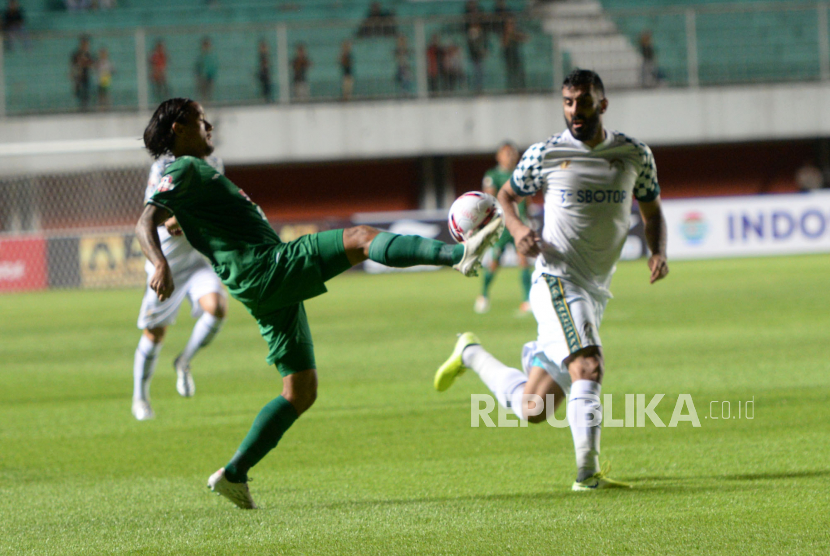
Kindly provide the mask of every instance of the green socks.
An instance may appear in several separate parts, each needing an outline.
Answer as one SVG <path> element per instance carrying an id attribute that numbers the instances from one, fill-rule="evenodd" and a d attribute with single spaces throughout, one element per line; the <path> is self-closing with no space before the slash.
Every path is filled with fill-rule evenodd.
<path id="1" fill-rule="evenodd" d="M 489 289 L 495 278 L 495 273 L 484 267 L 483 272 L 483 281 L 482 296 L 486 298 L 489 296 Z"/>
<path id="2" fill-rule="evenodd" d="M 231 460 L 225 467 L 225 477 L 231 482 L 239 483 L 247 482 L 247 471 L 257 463 L 270 451 L 277 445 L 283 434 L 297 420 L 298 415 L 292 404 L 283 397 L 279 396 L 270 402 L 260 411 L 247 435 Z"/>
<path id="3" fill-rule="evenodd" d="M 529 268 L 522 268 L 520 276 L 521 283 L 524 295 L 524 301 L 529 301 L 530 291 L 531 287 L 532 269 L 528 267 Z"/>
<path id="4" fill-rule="evenodd" d="M 421 265 L 434 265 L 451 266 L 461 261 L 464 251 L 463 244 L 451 245 L 443 242 L 414 235 L 400 235 L 387 232 L 380 232 L 374 239 L 369 247 L 369 259 L 387 266 L 400 268 Z"/>

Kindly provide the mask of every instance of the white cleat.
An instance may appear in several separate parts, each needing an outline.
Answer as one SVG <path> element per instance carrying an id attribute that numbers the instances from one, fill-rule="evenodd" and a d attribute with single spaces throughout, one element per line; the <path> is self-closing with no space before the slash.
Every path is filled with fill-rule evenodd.
<path id="1" fill-rule="evenodd" d="M 478 296 L 474 304 L 474 312 L 478 314 L 484 314 L 490 311 L 490 303 L 488 298 L 483 296 Z"/>
<path id="2" fill-rule="evenodd" d="M 180 364 L 181 355 L 174 360 L 174 366 L 177 376 L 176 388 L 179 394 L 183 397 L 192 397 L 195 393 L 195 384 L 191 374 L 189 364 L 186 365 Z"/>
<path id="3" fill-rule="evenodd" d="M 237 506 L 243 509 L 258 509 L 252 498 L 247 483 L 232 483 L 225 478 L 225 469 L 222 468 L 209 477 L 208 483 L 208 487 L 212 492 L 227 498 Z"/>
<path id="4" fill-rule="evenodd" d="M 501 234 L 504 228 L 503 218 L 497 216 L 496 218 L 464 242 L 464 253 L 461 261 L 452 267 L 466 276 L 477 276 L 481 261 L 487 251 L 488 247 L 497 241 Z"/>
<path id="5" fill-rule="evenodd" d="M 137 420 L 142 421 L 153 419 L 155 415 L 150 405 L 149 401 L 143 400 L 133 400 L 132 407 L 132 413 Z"/>

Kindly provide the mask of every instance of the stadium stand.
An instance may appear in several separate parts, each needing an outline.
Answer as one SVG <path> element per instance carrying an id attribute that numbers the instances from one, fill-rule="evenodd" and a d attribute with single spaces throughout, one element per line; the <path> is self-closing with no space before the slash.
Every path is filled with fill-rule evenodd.
<path id="1" fill-rule="evenodd" d="M 257 45 L 262 39 L 268 44 L 272 59 L 272 81 L 276 90 L 280 80 L 278 58 L 278 27 L 284 28 L 289 61 L 298 42 L 306 44 L 312 64 L 309 74 L 312 101 L 340 98 L 340 67 L 337 59 L 343 40 L 352 39 L 355 70 L 354 98 L 386 98 L 413 94 L 394 84 L 396 37 L 384 35 L 361 36 L 358 31 L 369 10 L 370 1 L 322 1 L 290 2 L 223 1 L 216 7 L 206 7 L 202 0 L 184 0 L 174 3 L 159 0 L 137 1 L 122 1 L 117 8 L 99 11 L 36 10 L 27 6 L 28 25 L 32 36 L 29 48 L 5 54 L 6 114 L 18 114 L 74 110 L 80 107 L 73 95 L 69 59 L 82 33 L 90 36 L 92 53 L 106 46 L 115 69 L 109 109 L 134 109 L 139 104 L 139 58 L 147 59 L 156 43 L 163 40 L 168 53 L 167 75 L 170 94 L 196 97 L 195 63 L 203 36 L 211 39 L 218 68 L 212 101 L 217 104 L 247 104 L 261 101 L 257 72 Z M 467 58 L 461 2 L 394 2 L 384 3 L 384 8 L 394 13 L 397 32 L 407 37 L 412 71 L 417 67 L 416 26 L 422 21 L 426 36 L 436 33 L 460 47 L 463 57 Z M 520 18 L 520 28 L 528 37 L 523 47 L 527 75 L 525 91 L 552 89 L 552 41 L 535 21 L 523 17 L 528 3 L 514 0 L 507 7 Z M 485 61 L 484 92 L 502 92 L 506 89 L 504 64 L 498 35 L 488 33 L 489 55 Z M 482 4 L 482 10 L 489 13 L 493 4 Z M 143 41 L 143 55 L 135 54 Z M 468 91 L 463 85 L 451 93 Z M 157 101 L 150 92 L 149 104 Z"/>

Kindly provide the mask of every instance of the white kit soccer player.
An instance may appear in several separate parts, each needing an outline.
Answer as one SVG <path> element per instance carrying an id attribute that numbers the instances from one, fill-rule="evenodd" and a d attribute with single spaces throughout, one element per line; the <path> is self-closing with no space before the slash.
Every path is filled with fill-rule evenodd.
<path id="1" fill-rule="evenodd" d="M 644 221 L 646 240 L 652 254 L 648 261 L 652 284 L 667 274 L 665 221 L 661 210 L 655 164 L 652 152 L 644 143 L 603 127 L 601 117 L 608 105 L 600 78 L 592 71 L 576 69 L 563 83 L 563 105 L 568 129 L 528 148 L 499 196 L 507 225 L 515 239 L 518 250 L 529 257 L 538 255 L 530 295 L 531 308 L 538 323 L 538 338 L 524 346 L 522 357 L 524 372 L 507 367 L 484 350 L 471 332 L 460 336 L 452 355 L 436 374 L 435 387 L 444 391 L 466 367 L 475 370 L 505 408 L 510 408 L 522 419 L 541 423 L 554 408 L 541 406 L 547 395 L 554 395 L 555 406 L 568 396 L 567 416 L 576 450 L 577 477 L 572 490 L 629 487 L 606 476 L 599 463 L 602 406 L 600 402 L 601 384 L 604 368 L 599 328 L 610 293 L 609 288 L 614 270 L 628 235 L 632 203 L 636 198 Z M 512 207 L 515 201 L 542 191 L 544 196 L 544 225 L 539 235 L 521 222 Z"/>
<path id="2" fill-rule="evenodd" d="M 182 234 L 172 236 L 164 226 L 159 226 L 158 232 L 163 252 L 170 266 L 176 288 L 169 299 L 160 302 L 157 295 L 147 286 L 136 326 L 144 332 L 136 349 L 134 361 L 134 387 L 132 411 L 137 420 L 151 419 L 155 415 L 150 404 L 149 392 L 150 384 L 162 346 L 165 328 L 174 323 L 182 303 L 188 298 L 192 308 L 192 316 L 198 319 L 185 348 L 174 362 L 177 378 L 177 390 L 182 397 L 191 397 L 195 392 L 195 386 L 190 371 L 190 362 L 199 350 L 209 344 L 220 330 L 224 320 L 227 294 L 206 258 L 193 248 Z M 172 156 L 162 156 L 152 164 L 145 194 L 145 202 L 153 196 L 159 188 L 164 186 L 162 177 L 167 167 L 176 159 Z M 225 173 L 221 159 L 211 156 L 205 160 L 220 173 Z M 149 281 L 154 271 L 153 265 L 148 261 L 145 266 Z"/>

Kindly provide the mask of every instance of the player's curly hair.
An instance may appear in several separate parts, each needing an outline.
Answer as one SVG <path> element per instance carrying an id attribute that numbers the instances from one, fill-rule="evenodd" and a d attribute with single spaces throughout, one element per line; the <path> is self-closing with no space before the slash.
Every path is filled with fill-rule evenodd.
<path id="1" fill-rule="evenodd" d="M 196 102 L 188 98 L 173 98 L 162 102 L 156 110 L 145 130 L 143 137 L 145 146 L 151 155 L 156 159 L 163 155 L 171 152 L 174 145 L 175 137 L 173 130 L 173 124 L 177 122 L 184 122 L 191 115 L 196 113 Z"/>
<path id="2" fill-rule="evenodd" d="M 578 68 L 574 68 L 565 78 L 562 85 L 563 88 L 577 88 L 593 86 L 595 90 L 603 96 L 605 95 L 605 91 L 603 83 L 598 74 L 595 71 Z"/>

